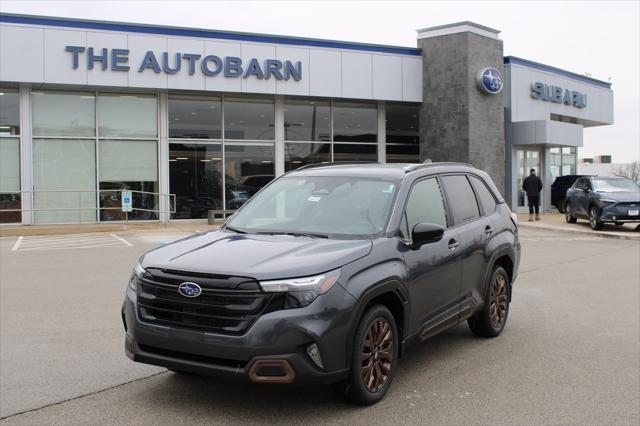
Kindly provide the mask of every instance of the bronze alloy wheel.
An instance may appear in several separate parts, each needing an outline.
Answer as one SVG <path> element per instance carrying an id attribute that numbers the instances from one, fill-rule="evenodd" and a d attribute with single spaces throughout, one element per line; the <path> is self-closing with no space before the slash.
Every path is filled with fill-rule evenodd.
<path id="1" fill-rule="evenodd" d="M 495 329 L 500 329 L 502 326 L 507 314 L 508 305 L 507 280 L 503 274 L 497 274 L 492 284 L 490 298 L 490 316 L 491 326 Z"/>
<path id="2" fill-rule="evenodd" d="M 390 378 L 393 361 L 395 346 L 393 329 L 387 320 L 381 317 L 377 317 L 371 324 L 363 341 L 361 353 L 362 379 L 366 389 L 371 392 L 376 392 L 380 390 Z"/>

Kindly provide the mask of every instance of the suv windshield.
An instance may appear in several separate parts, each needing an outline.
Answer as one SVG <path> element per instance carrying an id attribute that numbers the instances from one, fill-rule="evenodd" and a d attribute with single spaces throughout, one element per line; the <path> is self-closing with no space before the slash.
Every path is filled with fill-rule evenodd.
<path id="1" fill-rule="evenodd" d="M 593 179 L 593 186 L 595 191 L 602 192 L 635 192 L 640 191 L 640 188 L 634 182 L 629 179 L 623 178 L 599 178 L 597 179 Z"/>
<path id="2" fill-rule="evenodd" d="M 379 234 L 384 230 L 395 198 L 397 186 L 394 182 L 357 177 L 345 177 L 291 176 L 278 179 L 258 194 L 229 219 L 225 227 L 242 232 L 285 234 L 341 238 L 369 238 Z"/>

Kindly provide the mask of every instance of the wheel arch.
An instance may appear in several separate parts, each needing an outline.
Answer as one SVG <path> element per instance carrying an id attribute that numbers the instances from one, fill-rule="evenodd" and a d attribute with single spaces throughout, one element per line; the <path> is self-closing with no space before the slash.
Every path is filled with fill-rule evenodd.
<path id="1" fill-rule="evenodd" d="M 410 310 L 409 312 L 408 296 L 399 279 L 394 277 L 383 280 L 371 287 L 362 294 L 355 309 L 351 319 L 352 324 L 347 337 L 346 348 L 347 346 L 346 360 L 350 361 L 354 348 L 357 329 L 364 314 L 370 307 L 379 304 L 385 306 L 393 315 L 398 333 L 398 344 L 399 356 L 402 356 L 402 341 L 408 334 L 409 318 Z"/>

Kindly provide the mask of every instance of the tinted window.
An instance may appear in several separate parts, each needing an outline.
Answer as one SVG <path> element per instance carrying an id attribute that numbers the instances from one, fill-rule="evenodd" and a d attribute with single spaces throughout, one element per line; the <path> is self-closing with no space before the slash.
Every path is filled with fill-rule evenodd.
<path id="1" fill-rule="evenodd" d="M 453 217 L 455 224 L 459 224 L 468 220 L 479 217 L 479 213 L 476 199 L 469 183 L 466 177 L 461 175 L 455 176 L 445 176 L 442 178 L 449 203 L 449 207 Z"/>
<path id="2" fill-rule="evenodd" d="M 405 217 L 403 220 L 403 224 L 400 228 L 400 236 L 404 238 L 408 239 L 411 231 L 416 224 L 421 223 L 431 223 L 446 227 L 446 216 L 442 194 L 438 182 L 434 177 L 417 182 L 413 187 L 406 205 L 405 212 Z"/>
<path id="3" fill-rule="evenodd" d="M 493 196 L 483 181 L 476 177 L 470 176 L 470 179 L 473 184 L 479 202 L 482 207 L 484 214 L 487 215 L 493 213 L 495 210 L 496 204 L 495 200 Z"/>

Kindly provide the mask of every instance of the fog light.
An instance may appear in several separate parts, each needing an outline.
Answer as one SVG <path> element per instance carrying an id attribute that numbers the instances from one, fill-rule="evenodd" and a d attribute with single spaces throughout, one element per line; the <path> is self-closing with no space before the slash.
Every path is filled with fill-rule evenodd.
<path id="1" fill-rule="evenodd" d="M 615 222 L 617 220 L 616 216 L 613 216 L 612 218 Z"/>
<path id="2" fill-rule="evenodd" d="M 320 355 L 319 349 L 316 343 L 315 343 L 308 346 L 307 351 L 308 354 L 313 361 L 318 367 L 323 368 L 324 368 L 322 359 Z"/>

